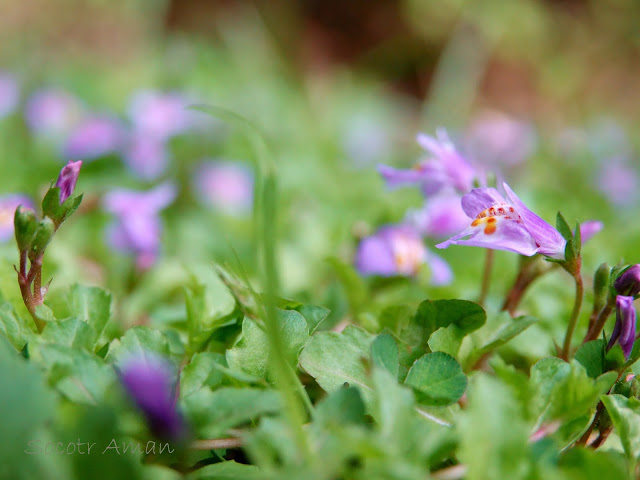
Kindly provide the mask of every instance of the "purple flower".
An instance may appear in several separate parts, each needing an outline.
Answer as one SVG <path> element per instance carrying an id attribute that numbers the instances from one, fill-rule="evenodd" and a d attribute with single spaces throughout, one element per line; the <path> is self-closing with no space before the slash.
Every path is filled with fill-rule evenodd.
<path id="1" fill-rule="evenodd" d="M 503 186 L 511 202 L 507 202 L 501 194 L 494 188 L 477 188 L 462 197 L 462 207 L 467 216 L 472 219 L 470 225 L 460 233 L 446 241 L 437 245 L 436 248 L 446 248 L 452 244 L 475 246 L 493 249 L 512 251 L 523 255 L 530 256 L 539 253 L 552 258 L 563 259 L 566 242 L 558 231 L 526 207 L 505 182 Z"/>
<path id="2" fill-rule="evenodd" d="M 60 204 L 64 203 L 67 198 L 73 194 L 82 164 L 82 161 L 75 161 L 77 162 L 70 161 L 61 171 L 54 187 L 60 187 Z"/>
<path id="3" fill-rule="evenodd" d="M 630 296 L 634 296 L 640 294 L 640 264 L 636 264 L 629 267 L 620 274 L 614 282 L 614 286 L 617 292 L 621 295 Z"/>
<path id="4" fill-rule="evenodd" d="M 355 260 L 356 269 L 363 275 L 396 276 L 414 276 L 424 263 L 428 263 L 432 271 L 432 284 L 439 285 L 450 283 L 452 276 L 450 268 L 441 258 L 427 251 L 419 234 L 415 229 L 408 225 L 391 225 L 380 228 L 375 234 L 363 239 L 360 243 L 357 250 Z"/>
<path id="5" fill-rule="evenodd" d="M 632 350 L 636 332 L 636 312 L 633 304 L 634 298 L 631 296 L 626 296 L 618 295 L 616 298 L 616 322 L 609 342 L 607 348 L 611 349 L 617 341 L 621 347 L 627 360 Z"/>
<path id="6" fill-rule="evenodd" d="M 129 107 L 129 116 L 136 130 L 145 135 L 150 135 L 160 139 L 165 139 L 181 133 L 190 128 L 192 121 L 192 114 L 187 108 L 190 102 L 180 94 L 175 92 L 166 93 L 150 90 L 144 90 L 133 95 Z"/>
<path id="7" fill-rule="evenodd" d="M 617 206 L 626 206 L 633 205 L 638 199 L 638 188 L 640 183 L 636 169 L 630 166 L 621 158 L 607 160 L 595 177 L 598 189 L 604 194 L 611 203 Z"/>
<path id="8" fill-rule="evenodd" d="M 132 400 L 144 415 L 152 433 L 158 437 L 176 441 L 184 439 L 187 432 L 186 422 L 176 407 L 176 389 L 177 377 L 171 365 L 161 357 L 148 353 L 143 356 L 132 357 L 124 361 L 118 372 L 121 383 Z"/>
<path id="9" fill-rule="evenodd" d="M 18 194 L 10 194 L 8 195 L 0 196 L 0 242 L 5 242 L 13 236 L 14 230 L 14 216 L 16 208 L 21 205 L 26 208 L 34 209 L 34 205 L 30 198 L 24 195 Z"/>
<path id="10" fill-rule="evenodd" d="M 130 139 L 123 152 L 123 158 L 125 163 L 135 176 L 144 180 L 154 180 L 161 176 L 165 171 L 169 162 L 169 154 L 164 140 L 153 136 L 135 133 Z"/>
<path id="11" fill-rule="evenodd" d="M 160 252 L 162 225 L 159 215 L 160 211 L 172 203 L 176 195 L 175 187 L 169 183 L 165 183 L 156 187 L 150 191 L 144 192 L 121 189 L 115 190 L 106 195 L 103 200 L 104 208 L 116 216 L 116 220 L 109 228 L 107 237 L 112 247 L 119 251 L 135 255 L 137 264 L 141 270 L 145 270 L 152 266 Z"/>
<path id="12" fill-rule="evenodd" d="M 17 79 L 14 75 L 7 72 L 0 71 L 0 119 L 12 113 L 16 108 L 18 104 L 20 95 L 20 90 Z"/>
<path id="13" fill-rule="evenodd" d="M 458 152 L 449 138 L 445 130 L 439 129 L 437 133 L 437 138 L 422 134 L 417 135 L 417 142 L 430 153 L 429 157 L 421 161 L 412 169 L 407 170 L 397 169 L 384 165 L 379 165 L 378 170 L 391 188 L 407 185 L 420 185 L 425 196 L 431 196 L 445 189 L 452 188 L 460 193 L 467 193 L 472 187 L 476 172 L 470 163 Z"/>
<path id="14" fill-rule="evenodd" d="M 26 122 L 30 129 L 36 133 L 54 137 L 61 136 L 67 133 L 78 120 L 81 114 L 82 108 L 78 100 L 73 96 L 64 90 L 52 89 L 45 89 L 34 93 L 30 98 L 25 108 L 25 116 Z"/>
<path id="15" fill-rule="evenodd" d="M 94 159 L 118 151 L 122 144 L 125 138 L 125 131 L 123 125 L 116 119 L 106 116 L 93 116 L 83 120 L 73 129 L 66 140 L 63 149 L 64 155 L 68 158 L 73 158 Z"/>
<path id="16" fill-rule="evenodd" d="M 461 203 L 461 197 L 454 192 L 449 191 L 437 195 L 429 199 L 421 209 L 409 211 L 406 218 L 407 222 L 415 227 L 421 235 L 431 237 L 446 237 L 466 227 L 468 223 L 468 218 L 462 208 Z"/>
<path id="17" fill-rule="evenodd" d="M 209 161 L 202 164 L 196 171 L 193 181 L 195 189 L 199 197 L 204 203 L 217 209 L 227 214 L 237 216 L 245 214 L 251 211 L 253 203 L 253 191 L 254 183 L 252 171 L 242 164 L 226 161 Z"/>
<path id="18" fill-rule="evenodd" d="M 466 143 L 476 159 L 485 165 L 501 164 L 506 165 L 515 165 L 520 163 L 533 153 L 536 143 L 536 136 L 534 130 L 530 124 L 496 111 L 487 111 L 478 115 L 473 121 L 466 136 Z"/>

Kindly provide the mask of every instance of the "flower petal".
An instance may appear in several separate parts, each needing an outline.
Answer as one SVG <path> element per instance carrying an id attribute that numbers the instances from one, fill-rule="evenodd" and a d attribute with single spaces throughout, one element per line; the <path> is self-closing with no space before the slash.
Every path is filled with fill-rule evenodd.
<path id="1" fill-rule="evenodd" d="M 530 210 L 525 205 L 506 183 L 502 184 L 511 202 L 516 208 L 526 228 L 539 246 L 538 252 L 552 258 L 560 259 L 564 258 L 564 251 L 566 242 L 562 236 L 556 229 Z"/>
<path id="2" fill-rule="evenodd" d="M 474 219 L 481 212 L 490 207 L 500 204 L 505 204 L 507 203 L 503 196 L 494 188 L 476 188 L 462 197 L 461 204 L 462 208 L 468 217 Z"/>
<path id="3" fill-rule="evenodd" d="M 438 255 L 428 252 L 426 256 L 426 260 L 431 270 L 431 285 L 438 286 L 447 285 L 451 283 L 453 279 L 453 273 L 448 263 Z"/>
<path id="4" fill-rule="evenodd" d="M 597 233 L 603 229 L 603 223 L 599 221 L 595 220 L 589 220 L 591 221 L 586 221 L 580 224 L 581 240 L 583 244 L 591 238 Z"/>
<path id="5" fill-rule="evenodd" d="M 452 244 L 475 246 L 493 249 L 511 251 L 527 256 L 531 256 L 538 252 L 538 247 L 533 238 L 524 225 L 513 219 L 507 219 L 503 217 L 495 217 L 495 230 L 491 230 L 483 222 L 476 226 L 470 226 L 461 233 L 442 243 L 436 245 L 437 248 L 446 248 Z M 469 237 L 466 241 L 464 237 Z"/>

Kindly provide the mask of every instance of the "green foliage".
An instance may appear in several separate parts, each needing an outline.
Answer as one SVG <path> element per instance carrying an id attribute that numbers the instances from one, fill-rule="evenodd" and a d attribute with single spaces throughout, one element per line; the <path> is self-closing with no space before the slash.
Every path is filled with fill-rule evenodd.
<path id="1" fill-rule="evenodd" d="M 602 401 L 619 436 L 627 458 L 631 461 L 631 465 L 635 465 L 640 455 L 640 401 L 636 398 L 627 398 L 621 395 L 610 395 L 602 396 Z"/>
<path id="2" fill-rule="evenodd" d="M 449 405 L 456 402 L 464 393 L 467 386 L 467 379 L 460 366 L 452 356 L 442 352 L 434 352 L 423 356 L 416 361 L 411 368 L 404 383 L 414 388 L 421 403 L 439 406 Z"/>

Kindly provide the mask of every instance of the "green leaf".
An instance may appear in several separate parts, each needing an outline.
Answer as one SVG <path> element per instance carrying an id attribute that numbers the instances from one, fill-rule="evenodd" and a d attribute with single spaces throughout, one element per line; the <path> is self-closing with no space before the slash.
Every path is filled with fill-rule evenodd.
<path id="1" fill-rule="evenodd" d="M 466 480 L 502 479 L 517 480 L 529 478 L 532 463 L 528 447 L 530 427 L 523 419 L 518 402 L 514 399 L 512 391 L 497 379 L 483 373 L 479 373 L 472 378 L 468 393 L 469 403 L 458 423 L 460 446 L 458 457 L 461 463 L 467 466 Z"/>
<path id="2" fill-rule="evenodd" d="M 17 474 L 21 471 L 21 464 L 26 461 L 24 451 L 28 441 L 33 438 L 34 430 L 52 419 L 55 411 L 56 397 L 53 392 L 46 387 L 41 371 L 37 366 L 21 357 L 5 338 L 0 337 L 0 383 L 3 387 L 1 398 L 2 413 L 3 417 L 0 426 L 0 478 L 23 478 Z"/>
<path id="3" fill-rule="evenodd" d="M 367 289 L 362 278 L 358 274 L 351 265 L 346 264 L 336 257 L 332 257 L 327 260 L 345 290 L 349 302 L 350 308 L 354 314 L 357 314 L 361 309 L 367 298 Z"/>
<path id="4" fill-rule="evenodd" d="M 446 353 L 452 356 L 456 356 L 460 348 L 464 335 L 456 325 L 450 325 L 447 327 L 438 328 L 429 338 L 428 343 L 429 348 L 434 352 L 438 351 Z"/>
<path id="5" fill-rule="evenodd" d="M 205 387 L 184 398 L 182 403 L 186 415 L 197 432 L 200 438 L 215 438 L 225 433 L 229 428 L 236 427 L 255 419 L 264 414 L 280 412 L 282 405 L 281 399 L 277 391 L 252 388 L 238 388 L 224 387 L 213 391 Z"/>
<path id="6" fill-rule="evenodd" d="M 560 212 L 558 212 L 556 219 L 556 228 L 558 231 L 567 242 L 573 239 L 573 234 L 570 227 Z"/>
<path id="7" fill-rule="evenodd" d="M 27 343 L 31 340 L 34 335 L 34 332 L 29 323 L 17 315 L 12 305 L 9 302 L 0 304 L 0 331 L 10 342 L 14 347 L 18 351 L 22 350 Z"/>
<path id="8" fill-rule="evenodd" d="M 152 354 L 167 356 L 169 355 L 169 347 L 167 339 L 160 331 L 143 326 L 134 326 L 128 330 L 118 341 L 113 341 L 110 346 L 107 359 L 119 364 L 131 357 L 147 357 Z"/>
<path id="9" fill-rule="evenodd" d="M 577 361 L 584 366 L 587 373 L 591 378 L 596 378 L 604 373 L 604 342 L 601 338 L 596 340 L 590 341 L 582 345 L 577 351 L 574 358 Z"/>
<path id="10" fill-rule="evenodd" d="M 304 317 L 307 322 L 309 330 L 309 334 L 312 334 L 328 316 L 331 310 L 321 306 L 311 305 L 301 305 L 293 309 L 297 311 Z"/>
<path id="11" fill-rule="evenodd" d="M 398 359 L 398 348 L 395 339 L 388 333 L 382 333 L 375 338 L 371 345 L 371 354 L 372 364 L 379 367 L 384 368 L 390 372 L 395 378 L 397 378 L 399 366 Z"/>
<path id="12" fill-rule="evenodd" d="M 76 317 L 72 317 L 56 322 L 51 322 L 46 325 L 41 336 L 42 340 L 48 342 L 66 346 L 77 349 L 84 349 L 92 351 L 95 343 L 96 333 L 94 329 L 89 325 Z"/>
<path id="13" fill-rule="evenodd" d="M 187 476 L 187 480 L 260 480 L 265 477 L 256 466 L 238 463 L 232 460 L 213 464 L 204 467 Z"/>
<path id="14" fill-rule="evenodd" d="M 106 327 L 111 315 L 111 306 L 112 298 L 110 293 L 98 287 L 94 287 L 75 284 L 69 290 L 67 295 L 68 315 L 75 316 L 93 328 L 95 334 L 92 347 L 97 349 L 99 340 Z"/>
<path id="15" fill-rule="evenodd" d="M 416 361 L 409 371 L 405 383 L 413 387 L 418 393 L 418 399 L 428 405 L 449 405 L 457 402 L 464 393 L 467 385 L 467 379 L 455 358 L 443 352 L 434 352 L 423 356 Z"/>
<path id="16" fill-rule="evenodd" d="M 409 324 L 409 322 L 412 316 L 410 307 L 403 305 L 394 305 L 384 308 L 381 312 L 378 319 L 379 326 L 382 328 L 387 328 L 393 332 L 398 333 Z"/>
<path id="17" fill-rule="evenodd" d="M 234 347 L 226 351 L 226 357 L 229 367 L 259 378 L 268 378 L 270 347 L 269 339 L 265 331 L 254 321 L 247 317 L 242 323 L 242 337 Z M 296 360 L 298 352 L 309 338 L 307 322 L 301 314 L 293 310 L 283 310 L 277 309 L 277 317 L 285 349 L 285 355 L 292 364 Z"/>
<path id="18" fill-rule="evenodd" d="M 558 465 L 562 473 L 569 476 L 565 478 L 572 480 L 588 480 L 617 479 L 623 479 L 628 478 L 628 471 L 622 456 L 618 452 L 595 450 L 588 448 L 574 446 L 560 457 Z"/>
<path id="19" fill-rule="evenodd" d="M 364 360 L 369 357 L 370 346 L 374 338 L 371 334 L 358 327 L 349 325 L 341 333 L 331 332 L 319 332 L 313 335 L 300 354 L 299 362 L 301 367 L 314 378 L 325 391 L 330 393 L 340 389 L 345 383 L 358 388 L 366 403 L 371 399 L 371 388 L 368 382 L 366 364 Z"/>
<path id="20" fill-rule="evenodd" d="M 621 395 L 614 394 L 612 395 L 602 395 L 601 400 L 606 408 L 622 444 L 626 455 L 631 461 L 635 463 L 640 455 L 640 401 L 635 398 L 627 398 Z"/>
<path id="21" fill-rule="evenodd" d="M 202 352 L 194 355 L 189 364 L 182 369 L 180 377 L 180 396 L 184 398 L 188 395 L 200 389 L 204 386 L 213 387 L 220 386 L 225 375 L 218 369 L 214 366 L 219 364 L 224 365 L 226 364 L 224 355 L 219 353 L 206 352 Z"/>
<path id="22" fill-rule="evenodd" d="M 316 430 L 320 430 L 320 427 L 325 428 L 330 425 L 340 427 L 348 423 L 359 424 L 364 422 L 365 418 L 365 406 L 357 388 L 351 386 L 334 391 L 316 405 L 313 425 Z"/>
<path id="23" fill-rule="evenodd" d="M 235 323 L 239 315 L 234 314 L 236 305 L 235 300 L 214 269 L 213 267 L 204 266 L 195 266 L 191 268 L 191 280 L 185 291 L 187 314 L 187 324 L 191 351 L 196 351 L 201 348 L 201 345 L 209 339 L 213 332 L 222 327 Z"/>

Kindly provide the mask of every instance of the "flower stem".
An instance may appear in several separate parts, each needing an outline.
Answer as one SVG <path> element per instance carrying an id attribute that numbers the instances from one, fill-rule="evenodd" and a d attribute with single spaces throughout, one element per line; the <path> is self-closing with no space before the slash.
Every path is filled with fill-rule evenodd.
<path id="1" fill-rule="evenodd" d="M 599 313 L 591 327 L 584 338 L 583 343 L 593 340 L 597 339 L 613 309 L 615 299 L 614 301 L 608 301 L 606 305 L 602 309 Z"/>
<path id="2" fill-rule="evenodd" d="M 485 261 L 480 296 L 478 302 L 479 306 L 484 306 L 489 290 L 491 279 L 491 275 L 493 267 L 494 259 L 494 250 L 487 248 Z"/>
<path id="3" fill-rule="evenodd" d="M 576 326 L 582 303 L 584 290 L 582 276 L 578 267 L 574 273 L 576 293 L 573 308 L 567 329 L 561 355 L 561 359 L 568 360 L 572 337 Z"/>

